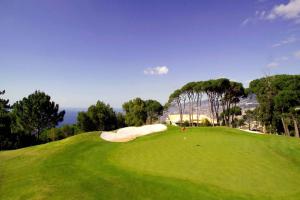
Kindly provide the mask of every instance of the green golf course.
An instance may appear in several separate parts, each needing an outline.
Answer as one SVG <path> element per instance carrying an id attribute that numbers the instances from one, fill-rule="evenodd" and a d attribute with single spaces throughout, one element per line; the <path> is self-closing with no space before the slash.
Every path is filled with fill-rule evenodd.
<path id="1" fill-rule="evenodd" d="M 102 140 L 99 136 L 100 132 L 84 133 L 58 141 L 36 146 L 15 150 L 0 152 L 0 199 L 105 199 L 229 199 L 255 199 L 259 200 L 272 199 L 296 200 L 300 198 L 300 139 L 273 135 L 259 135 L 240 131 L 236 129 L 221 127 L 200 127 L 188 128 L 185 132 L 181 132 L 179 127 L 168 127 L 168 130 L 164 132 L 142 137 L 126 143 L 112 143 Z"/>

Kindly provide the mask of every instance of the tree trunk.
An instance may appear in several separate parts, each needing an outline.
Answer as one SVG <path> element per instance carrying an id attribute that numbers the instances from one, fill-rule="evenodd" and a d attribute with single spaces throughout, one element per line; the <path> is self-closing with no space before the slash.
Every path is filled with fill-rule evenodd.
<path id="1" fill-rule="evenodd" d="M 192 121 L 192 102 L 190 97 L 189 104 L 189 117 L 190 125 L 191 127 L 193 122 Z"/>
<path id="2" fill-rule="evenodd" d="M 250 119 L 248 122 L 248 128 L 250 131 L 251 128 Z"/>
<path id="3" fill-rule="evenodd" d="M 214 126 L 214 113 L 213 102 L 211 102 L 211 109 L 212 123 L 213 128 Z"/>
<path id="4" fill-rule="evenodd" d="M 297 121 L 295 117 L 293 116 L 292 116 L 294 124 L 295 133 L 295 137 L 299 138 L 300 136 L 299 135 L 299 131 Z"/>
<path id="5" fill-rule="evenodd" d="M 197 94 L 196 107 L 197 123 L 197 126 L 199 126 L 199 94 Z"/>
<path id="6" fill-rule="evenodd" d="M 284 130 L 284 135 L 289 136 L 290 135 L 289 132 L 288 128 L 282 116 L 281 118 L 282 123 Z"/>
<path id="7" fill-rule="evenodd" d="M 263 133 L 266 133 L 266 125 L 264 123 L 263 128 Z"/>

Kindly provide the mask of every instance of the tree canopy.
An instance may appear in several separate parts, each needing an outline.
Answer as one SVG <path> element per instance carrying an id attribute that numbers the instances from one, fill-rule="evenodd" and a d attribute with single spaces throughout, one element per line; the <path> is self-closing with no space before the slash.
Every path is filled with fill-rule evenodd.
<path id="1" fill-rule="evenodd" d="M 123 109 L 125 112 L 125 123 L 130 126 L 140 126 L 144 124 L 148 121 L 148 123 L 152 124 L 154 120 L 157 120 L 162 113 L 163 111 L 163 107 L 158 101 L 154 100 L 145 100 L 145 101 L 140 98 L 135 98 L 123 104 Z"/>
<path id="2" fill-rule="evenodd" d="M 39 139 L 40 133 L 46 129 L 52 128 L 56 126 L 59 122 L 63 121 L 63 116 L 64 118 L 65 111 L 59 111 L 59 105 L 52 101 L 51 102 L 51 97 L 43 92 L 39 91 L 35 91 L 35 92 L 27 97 L 23 98 L 21 101 L 17 101 L 13 106 L 12 112 L 15 118 L 15 128 L 27 134 L 35 135 Z"/>
<path id="3" fill-rule="evenodd" d="M 183 124 L 182 116 L 185 112 L 186 104 L 188 104 L 189 121 L 190 125 L 194 125 L 194 118 L 193 120 L 195 110 L 193 106 L 196 106 L 197 125 L 199 123 L 199 118 L 202 99 L 204 95 L 208 100 L 209 104 L 210 116 L 212 119 L 212 124 L 215 125 L 215 121 L 218 125 L 222 124 L 220 122 L 222 119 L 226 125 L 229 125 L 233 118 L 236 114 L 230 111 L 232 107 L 236 107 L 236 105 L 241 98 L 245 96 L 245 90 L 242 84 L 237 82 L 231 81 L 225 78 L 221 78 L 219 79 L 213 79 L 205 81 L 189 82 L 179 89 L 175 90 L 169 97 L 169 104 L 174 103 L 177 105 L 181 120 L 181 124 Z M 222 116 L 220 113 L 222 110 Z"/>
<path id="4" fill-rule="evenodd" d="M 250 82 L 250 92 L 256 93 L 259 104 L 258 116 L 260 120 L 264 126 L 267 132 L 283 132 L 287 135 L 290 135 L 289 128 L 288 129 L 290 119 L 292 119 L 295 131 L 295 135 L 298 135 L 298 123 L 299 119 L 298 115 L 295 111 L 295 108 L 300 105 L 300 75 L 277 75 L 273 76 L 269 76 L 254 80 Z"/>
<path id="5" fill-rule="evenodd" d="M 4 149 L 9 148 L 12 146 L 12 142 L 11 127 L 10 129 L 11 123 L 11 119 L 9 115 L 9 108 L 10 110 L 9 100 L 4 99 L 0 98 L 0 150 Z M 0 90 L 0 95 L 4 95 L 5 94 L 5 90 L 1 91 Z"/>
<path id="6" fill-rule="evenodd" d="M 77 119 L 77 123 L 80 129 L 84 131 L 96 131 L 94 130 L 103 131 L 108 131 L 113 130 L 117 128 L 117 119 L 116 114 L 113 109 L 109 104 L 105 104 L 105 103 L 101 101 L 97 101 L 96 105 L 92 105 L 88 108 L 87 112 L 80 112 L 78 115 Z"/>

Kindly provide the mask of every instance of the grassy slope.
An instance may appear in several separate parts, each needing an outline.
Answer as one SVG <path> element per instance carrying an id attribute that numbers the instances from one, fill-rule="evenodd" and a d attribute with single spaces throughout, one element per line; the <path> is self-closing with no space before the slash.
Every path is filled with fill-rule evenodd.
<path id="1" fill-rule="evenodd" d="M 250 134 L 227 128 L 189 128 L 186 133 L 180 133 L 177 127 L 170 127 L 167 132 L 137 139 L 128 143 L 111 143 L 102 141 L 97 133 L 88 133 L 75 136 L 64 140 L 33 147 L 17 150 L 0 152 L 0 199 L 142 199 L 254 199 L 300 199 L 300 140 L 276 136 L 267 136 Z"/>

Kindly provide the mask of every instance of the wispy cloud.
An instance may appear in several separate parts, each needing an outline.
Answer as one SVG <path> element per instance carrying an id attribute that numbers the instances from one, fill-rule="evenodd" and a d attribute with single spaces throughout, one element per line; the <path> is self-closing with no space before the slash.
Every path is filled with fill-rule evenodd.
<path id="1" fill-rule="evenodd" d="M 156 67 L 148 68 L 144 70 L 144 74 L 147 75 L 164 75 L 168 73 L 169 71 L 168 67 L 166 66 L 158 66 Z"/>
<path id="2" fill-rule="evenodd" d="M 281 61 L 285 61 L 289 60 L 289 57 L 285 56 L 281 56 L 283 57 L 279 57 L 274 60 L 278 62 Z"/>
<path id="3" fill-rule="evenodd" d="M 279 42 L 272 45 L 272 47 L 275 47 L 273 48 L 278 47 L 285 45 L 293 43 L 297 41 L 297 38 L 293 36 L 291 36 Z"/>
<path id="4" fill-rule="evenodd" d="M 280 19 L 289 20 L 294 22 L 298 24 L 300 24 L 300 0 L 289 0 L 285 5 L 284 3 L 280 4 L 274 5 L 272 9 L 270 10 L 256 10 L 253 16 L 249 17 L 242 21 L 241 26 L 245 26 L 249 24 L 254 24 L 260 20 L 271 20 Z M 265 0 L 258 0 L 258 2 L 262 2 Z"/>
<path id="5" fill-rule="evenodd" d="M 259 19 L 264 19 L 267 13 L 265 10 L 259 11 L 258 9 L 255 13 L 255 17 Z"/>
<path id="6" fill-rule="evenodd" d="M 279 67 L 279 63 L 277 62 L 272 62 L 268 64 L 267 67 L 270 68 L 278 68 Z"/>
<path id="7" fill-rule="evenodd" d="M 290 58 L 286 56 L 280 56 L 282 57 L 278 57 L 274 59 L 273 60 L 272 62 L 268 63 L 266 67 L 271 69 L 272 68 L 276 68 L 280 67 L 284 64 L 285 66 L 284 62 L 285 64 L 287 60 L 288 61 Z"/>
<path id="8" fill-rule="evenodd" d="M 249 22 L 250 24 L 252 20 L 250 19 L 252 18 L 246 18 L 246 19 L 242 21 L 241 26 L 245 26 L 249 24 Z"/>
<path id="9" fill-rule="evenodd" d="M 275 5 L 271 11 L 266 15 L 266 19 L 271 20 L 273 20 L 277 18 L 282 18 L 288 20 L 293 20 L 296 22 L 300 22 L 300 0 L 288 0 L 290 1 L 286 4 L 283 4 Z"/>

